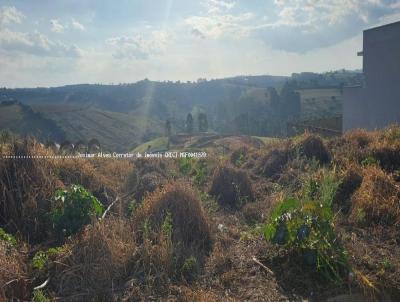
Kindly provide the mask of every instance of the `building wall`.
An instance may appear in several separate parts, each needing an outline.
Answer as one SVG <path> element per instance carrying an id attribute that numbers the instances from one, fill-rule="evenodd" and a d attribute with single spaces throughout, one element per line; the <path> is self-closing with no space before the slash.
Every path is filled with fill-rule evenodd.
<path id="1" fill-rule="evenodd" d="M 365 128 L 370 130 L 382 128 L 394 123 L 400 123 L 400 21 L 386 26 L 364 31 L 363 44 L 363 69 L 365 81 L 363 87 L 345 87 L 344 92 L 343 115 L 343 127 L 344 131 L 350 130 L 356 128 Z"/>

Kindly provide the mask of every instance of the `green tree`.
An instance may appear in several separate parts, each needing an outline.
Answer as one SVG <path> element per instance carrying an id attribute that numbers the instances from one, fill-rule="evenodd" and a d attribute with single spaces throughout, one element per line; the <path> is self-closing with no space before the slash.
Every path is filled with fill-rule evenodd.
<path id="1" fill-rule="evenodd" d="M 208 123 L 207 116 L 204 112 L 200 112 L 198 116 L 198 122 L 199 132 L 207 132 L 208 130 Z"/>
<path id="2" fill-rule="evenodd" d="M 277 114 L 280 110 L 280 97 L 277 92 L 275 88 L 273 87 L 269 87 L 268 90 L 269 97 L 270 101 L 271 107 L 274 113 Z"/>
<path id="3" fill-rule="evenodd" d="M 171 133 L 172 129 L 170 120 L 166 120 L 165 129 L 165 136 L 170 137 L 171 135 Z"/>
<path id="4" fill-rule="evenodd" d="M 191 113 L 188 113 L 186 120 L 186 132 L 191 134 L 192 133 L 193 133 L 194 128 L 194 124 L 193 117 Z"/>
<path id="5" fill-rule="evenodd" d="M 281 110 L 281 112 L 286 119 L 287 120 L 292 120 L 297 118 L 300 116 L 301 108 L 301 100 L 300 95 L 296 90 L 297 86 L 297 82 L 291 81 L 293 82 L 286 82 L 283 87 L 281 91 L 280 97 L 282 105 Z"/>

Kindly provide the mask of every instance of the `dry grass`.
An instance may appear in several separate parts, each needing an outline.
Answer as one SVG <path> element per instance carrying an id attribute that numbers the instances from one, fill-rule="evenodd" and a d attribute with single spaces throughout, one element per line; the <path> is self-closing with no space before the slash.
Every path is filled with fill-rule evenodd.
<path id="1" fill-rule="evenodd" d="M 400 169 L 400 127 L 396 126 L 391 126 L 384 131 L 376 133 L 374 137 L 375 138 L 373 142 L 370 147 L 371 151 L 370 152 L 373 157 L 377 160 L 382 168 L 386 171 L 392 172 Z"/>
<path id="2" fill-rule="evenodd" d="M 134 236 L 137 243 L 137 251 L 132 255 L 131 264 L 131 279 L 125 288 L 122 300 L 137 301 L 145 300 L 150 296 L 162 298 L 168 294 L 171 285 L 182 280 L 191 282 L 202 266 L 206 255 L 210 252 L 212 245 L 211 231 L 200 202 L 188 186 L 172 183 L 146 197 L 141 207 L 136 214 L 134 218 L 135 229 L 139 230 Z M 191 273 L 183 270 L 186 260 L 195 257 Z M 170 225 L 166 226 L 167 216 L 171 218 Z"/>
<path id="3" fill-rule="evenodd" d="M 211 249 L 212 241 L 210 227 L 204 211 L 198 198 L 188 185 L 184 185 L 177 183 L 170 183 L 161 189 L 148 196 L 144 201 L 143 206 L 138 214 L 139 220 L 146 219 L 150 224 L 152 230 L 158 233 L 162 230 L 162 226 L 167 216 L 170 215 L 172 219 L 172 231 L 171 238 L 176 253 L 183 253 L 177 257 L 181 258 L 181 256 L 190 257 L 192 252 L 195 255 L 204 255 Z"/>
<path id="4" fill-rule="evenodd" d="M 133 230 L 128 222 L 122 219 L 110 218 L 88 227 L 83 234 L 72 243 L 70 250 L 63 254 L 54 262 L 55 264 L 51 286 L 58 297 L 62 298 L 63 301 L 86 301 L 94 299 L 107 300 L 111 300 L 113 293 L 121 287 L 121 283 L 128 274 L 130 260 L 137 248 L 133 236 Z"/>
<path id="5" fill-rule="evenodd" d="M 365 130 L 360 129 L 356 129 L 345 133 L 343 136 L 333 139 L 328 142 L 329 149 L 333 152 L 334 156 L 334 162 L 341 166 L 346 167 L 356 164 L 360 164 L 363 159 L 367 158 L 370 154 L 369 146 L 374 140 L 376 136 L 373 132 L 369 132 Z"/>
<path id="6" fill-rule="evenodd" d="M 116 190 L 120 189 L 125 183 L 127 177 L 132 170 L 133 166 L 133 162 L 127 159 L 97 159 L 92 162 L 97 174 L 105 176 L 107 180 L 107 185 L 112 188 Z"/>
<path id="7" fill-rule="evenodd" d="M 240 147 L 239 147 L 232 152 L 230 158 L 231 163 L 235 165 L 242 164 L 245 160 L 250 152 L 250 149 L 245 145 Z"/>
<path id="8" fill-rule="evenodd" d="M 364 129 L 356 129 L 351 131 L 344 134 L 343 137 L 346 141 L 352 142 L 357 148 L 366 148 L 373 141 L 374 137 L 374 133 L 366 130 Z"/>
<path id="9" fill-rule="evenodd" d="M 333 204 L 336 210 L 340 210 L 345 213 L 349 212 L 351 205 L 351 198 L 354 192 L 359 188 L 361 184 L 363 179 L 361 173 L 355 168 L 350 168 L 345 171 L 340 175 L 341 181 L 338 188 L 333 200 Z"/>
<path id="10" fill-rule="evenodd" d="M 365 224 L 369 224 L 372 222 L 377 224 L 390 225 L 394 224 L 398 225 L 400 222 L 400 186 L 394 181 L 392 177 L 377 167 L 372 166 L 364 169 L 363 174 L 363 180 L 359 189 L 354 194 L 352 198 L 352 206 L 350 219 L 354 222 Z"/>
<path id="11" fill-rule="evenodd" d="M 128 195 L 133 196 L 134 199 L 139 202 L 149 193 L 154 192 L 157 188 L 166 183 L 167 177 L 167 169 L 168 163 L 159 159 L 139 159 L 135 161 L 133 170 L 130 171 L 125 180 L 124 189 Z"/>
<path id="12" fill-rule="evenodd" d="M 53 298 L 69 301 L 105 300 L 140 301 L 249 301 L 310 299 L 311 292 L 316 300 L 346 292 L 348 284 L 337 286 L 319 282 L 313 273 L 304 271 L 297 258 L 289 251 L 274 247 L 265 241 L 257 224 L 264 222 L 272 206 L 288 195 L 301 194 L 302 182 L 310 175 L 318 175 L 335 165 L 335 172 L 342 180 L 334 200 L 335 212 L 342 210 L 335 222 L 335 231 L 348 252 L 351 267 L 356 273 L 352 286 L 367 292 L 371 288 L 366 279 L 376 287 L 398 295 L 400 291 L 400 250 L 398 246 L 400 219 L 400 186 L 391 173 L 399 169 L 398 162 L 400 130 L 397 126 L 384 131 L 370 132 L 358 130 L 327 141 L 307 134 L 291 140 L 283 140 L 264 146 L 262 151 L 240 146 L 227 160 L 237 164 L 239 158 L 246 158 L 240 170 L 214 158 L 206 159 L 206 170 L 214 173 L 202 188 L 210 186 L 210 192 L 221 205 L 241 210 L 204 212 L 199 197 L 190 189 L 190 184 L 168 183 L 167 178 L 177 178 L 181 182 L 193 178 L 176 173 L 177 167 L 174 161 L 142 159 L 132 162 L 124 160 L 12 160 L 0 160 L 0 225 L 5 224 L 7 229 L 19 231 L 31 240 L 41 229 L 44 235 L 48 227 L 41 220 L 56 187 L 72 183 L 82 184 L 99 196 L 105 188 L 109 194 L 131 193 L 141 204 L 129 221 L 109 213 L 105 220 L 94 223 L 79 234 L 68 240 L 65 251 L 57 255 L 48 266 L 50 281 L 46 289 Z M 27 272 L 27 259 L 15 249 L 5 248 L 0 241 L 0 284 L 16 279 L 6 287 L 0 295 L 25 299 L 30 299 L 31 289 L 24 280 L 32 279 L 35 285 L 42 281 Z M 50 152 L 33 142 L 24 146 L 21 142 L 2 149 L 8 153 L 36 154 Z M 49 241 L 43 236 L 35 238 L 42 243 L 40 249 L 47 250 Z M 187 260 L 195 258 L 189 274 L 183 268 Z M 266 268 L 252 260 L 254 255 Z M 257 202 L 245 203 L 246 200 L 253 200 L 256 194 Z M 329 162 L 332 156 L 332 166 L 320 166 Z"/>
<path id="13" fill-rule="evenodd" d="M 205 290 L 201 288 L 196 288 L 184 286 L 172 286 L 170 290 L 171 293 L 169 298 L 162 301 L 175 302 L 213 302 L 217 302 L 221 301 L 221 297 L 210 291 Z M 223 300 L 227 302 L 230 301 L 238 301 L 231 298 L 226 298 Z"/>
<path id="14" fill-rule="evenodd" d="M 0 300 L 6 301 L 10 301 L 14 299 L 22 300 L 27 298 L 29 296 L 29 292 L 27 288 L 27 268 L 25 264 L 25 260 L 23 256 L 14 248 L 7 245 L 4 241 L 0 240 Z"/>
<path id="15" fill-rule="evenodd" d="M 306 133 L 295 146 L 299 153 L 304 156 L 308 159 L 315 159 L 322 164 L 326 164 L 330 162 L 331 156 L 329 151 L 320 137 L 315 135 Z"/>
<path id="16" fill-rule="evenodd" d="M 261 223 L 265 221 L 267 213 L 271 206 L 271 200 L 266 200 L 258 201 L 251 203 L 247 203 L 243 208 L 241 212 L 243 216 L 243 217 L 248 224 Z"/>
<path id="17" fill-rule="evenodd" d="M 371 297 L 371 301 L 398 301 L 400 297 L 400 249 L 397 240 L 399 233 L 392 228 L 385 226 L 370 225 L 372 226 L 349 228 L 347 225 L 341 232 L 341 240 L 349 254 L 350 265 L 355 273 L 355 282 L 366 296 Z M 391 295 L 391 299 L 387 300 L 382 295 Z"/>
<path id="18" fill-rule="evenodd" d="M 212 180 L 211 188 L 209 193 L 213 196 L 215 196 L 220 205 L 231 208 L 239 208 L 249 201 L 254 201 L 254 195 L 252 185 L 248 175 L 244 170 L 240 170 L 232 167 L 223 165 L 218 167 L 215 171 Z"/>
<path id="19" fill-rule="evenodd" d="M 165 176 L 167 168 L 168 168 L 169 164 L 167 161 L 159 159 L 136 159 L 134 163 L 136 171 L 141 175 L 146 174 L 152 172 L 156 172 L 164 176 Z"/>
<path id="20" fill-rule="evenodd" d="M 155 171 L 140 175 L 133 173 L 130 176 L 130 180 L 129 182 L 132 187 L 127 188 L 128 192 L 133 195 L 134 199 L 140 202 L 148 194 L 153 192 L 162 185 L 166 182 L 166 178 L 159 173 Z"/>
<path id="21" fill-rule="evenodd" d="M 50 200 L 53 195 L 56 188 L 63 185 L 56 177 L 51 161 L 45 159 L 29 158 L 19 158 L 17 159 L 2 159 L 0 162 L 0 225 L 4 226 L 12 233 L 20 232 L 28 242 L 36 242 L 45 239 L 49 229 L 44 215 L 49 211 L 50 205 Z M 26 139 L 21 141 L 17 141 L 12 144 L 9 149 L 8 155 L 28 157 L 32 156 L 49 155 L 51 152 L 43 148 L 33 140 Z"/>
<path id="22" fill-rule="evenodd" d="M 265 176 L 270 178 L 275 179 L 279 178 L 289 160 L 290 156 L 290 151 L 285 147 L 281 147 L 283 148 L 273 149 L 267 152 L 265 156 L 261 158 L 259 165 L 259 172 Z"/>
<path id="23" fill-rule="evenodd" d="M 354 130 L 347 133 L 341 137 L 330 141 L 328 145 L 334 153 L 334 162 L 343 167 L 348 167 L 356 164 L 360 164 L 367 159 L 374 159 L 385 171 L 392 172 L 400 169 L 400 126 L 391 126 L 386 129 L 379 131 Z"/>
<path id="24" fill-rule="evenodd" d="M 81 185 L 91 192 L 104 203 L 107 205 L 108 201 L 104 193 L 105 189 L 110 195 L 114 195 L 117 189 L 114 185 L 115 181 L 111 180 L 104 175 L 98 171 L 91 160 L 77 159 L 62 159 L 55 161 L 55 167 L 57 171 L 57 175 L 62 182 L 67 186 L 74 184 L 79 184 Z"/>

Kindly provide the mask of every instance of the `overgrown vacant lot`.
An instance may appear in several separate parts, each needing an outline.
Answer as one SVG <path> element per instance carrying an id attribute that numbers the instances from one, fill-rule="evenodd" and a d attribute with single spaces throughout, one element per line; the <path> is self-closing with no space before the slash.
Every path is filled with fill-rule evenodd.
<path id="1" fill-rule="evenodd" d="M 309 134 L 283 140 L 272 140 L 262 145 L 240 140 L 222 153 L 210 143 L 208 159 L 109 160 L 103 159 L 0 159 L 0 300 L 75 301 L 261 301 L 300 300 L 319 301 L 343 295 L 353 295 L 347 299 L 399 301 L 400 294 L 400 128 L 393 127 L 377 132 L 356 131 L 328 140 Z M 31 140 L 7 141 L 1 145 L 2 155 L 43 155 L 52 153 Z"/>

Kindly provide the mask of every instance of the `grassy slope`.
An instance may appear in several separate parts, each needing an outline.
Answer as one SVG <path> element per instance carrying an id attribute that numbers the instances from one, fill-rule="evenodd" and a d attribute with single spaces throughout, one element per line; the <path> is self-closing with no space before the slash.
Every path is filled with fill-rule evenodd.
<path id="1" fill-rule="evenodd" d="M 144 141 L 160 136 L 163 131 L 163 122 L 153 119 L 142 118 L 143 114 L 130 114 L 106 111 L 87 107 L 81 107 L 66 105 L 36 105 L 32 107 L 35 112 L 42 113 L 42 116 L 29 116 L 17 106 L 6 106 L 0 107 L 0 129 L 7 128 L 21 134 L 33 133 L 44 139 L 49 138 L 57 140 L 65 133 L 65 137 L 73 142 L 80 140 L 89 140 L 94 137 L 99 140 L 105 149 L 120 151 L 130 150 Z M 310 119 L 333 116 L 341 113 L 341 106 L 342 98 L 338 89 L 309 89 L 300 91 L 302 100 L 302 119 Z M 263 101 L 267 90 L 263 88 L 250 88 L 242 92 L 243 97 L 256 101 Z M 159 149 L 161 141 L 150 142 L 152 149 Z M 177 111 L 178 116 L 179 106 L 173 105 L 167 110 Z M 146 106 L 137 112 L 149 110 Z M 52 132 L 57 127 L 57 136 Z M 24 124 L 24 132 L 19 131 Z M 56 123 L 48 123 L 48 119 Z M 147 150 L 147 145 L 143 148 Z"/>
<path id="2" fill-rule="evenodd" d="M 330 88 L 328 89 L 310 89 L 298 90 L 301 96 L 302 112 L 302 119 L 316 119 L 326 117 L 331 117 L 336 115 L 340 115 L 342 111 L 342 101 L 343 99 L 339 89 Z"/>
<path id="3" fill-rule="evenodd" d="M 34 106 L 34 110 L 42 113 L 47 117 L 55 121 L 67 134 L 67 138 L 74 142 L 78 140 L 90 140 L 92 137 L 98 139 L 103 146 L 108 149 L 118 151 L 122 151 L 127 150 L 140 143 L 142 138 L 145 134 L 150 132 L 159 133 L 161 129 L 160 124 L 155 121 L 148 120 L 140 117 L 134 117 L 128 114 L 110 112 L 89 108 L 64 107 L 38 106 Z"/>
<path id="4" fill-rule="evenodd" d="M 6 129 L 23 136 L 28 135 L 34 136 L 43 141 L 50 139 L 58 141 L 63 140 L 65 135 L 62 129 L 57 126 L 53 121 L 40 114 L 34 113 L 28 106 L 24 107 L 19 104 L 15 104 L 8 106 L 0 106 L 0 129 Z"/>
<path id="5" fill-rule="evenodd" d="M 136 147 L 133 151 L 134 152 L 139 152 L 152 151 L 166 148 L 167 144 L 167 138 L 165 137 L 161 137 L 154 139 L 144 143 Z"/>

